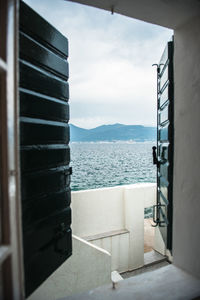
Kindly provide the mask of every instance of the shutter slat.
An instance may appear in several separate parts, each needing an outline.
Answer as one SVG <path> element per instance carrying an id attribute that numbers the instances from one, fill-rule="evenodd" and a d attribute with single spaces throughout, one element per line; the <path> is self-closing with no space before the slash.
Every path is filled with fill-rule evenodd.
<path id="1" fill-rule="evenodd" d="M 34 12 L 36 11 L 31 10 L 25 3 L 21 1 L 20 4 L 20 13 L 21 11 L 20 20 L 20 28 L 21 32 L 23 32 L 41 42 L 54 51 L 58 52 L 58 53 L 66 58 L 68 57 L 68 42 L 67 38 L 63 36 L 63 35 L 44 19 L 39 15 Z"/>
<path id="2" fill-rule="evenodd" d="M 69 75 L 68 62 L 55 53 L 40 44 L 26 35 L 21 33 L 20 36 L 20 53 L 21 59 L 25 60 L 29 62 L 34 63 L 33 62 L 40 67 L 42 67 L 48 71 L 53 73 L 54 74 L 62 76 L 63 78 L 67 80 Z"/>
<path id="3" fill-rule="evenodd" d="M 57 144 L 68 144 L 69 142 L 69 125 L 67 124 L 56 124 L 52 122 L 53 123 L 42 123 L 38 122 L 38 123 L 28 121 L 23 119 L 21 122 L 20 131 L 21 129 L 21 145 L 32 145 Z"/>
<path id="4" fill-rule="evenodd" d="M 34 170 L 40 170 L 53 167 L 58 167 L 63 165 L 68 165 L 70 162 L 70 151 L 69 146 L 63 145 L 58 145 L 52 144 L 54 145 L 34 145 L 21 147 L 21 169 L 22 173 L 32 172 Z"/>
<path id="5" fill-rule="evenodd" d="M 68 101 L 69 97 L 69 90 L 68 83 L 54 76 L 53 76 L 49 73 L 42 72 L 42 70 L 38 68 L 34 68 L 32 64 L 32 66 L 27 64 L 26 65 L 24 61 L 22 62 L 21 60 L 20 65 L 20 87 L 41 93 L 42 94 L 58 98 L 63 100 Z"/>
<path id="6" fill-rule="evenodd" d="M 64 189 L 70 185 L 70 170 L 69 166 L 65 166 L 63 167 L 55 168 L 51 169 L 47 169 L 42 171 L 37 172 L 33 172 L 29 174 L 24 174 L 22 177 L 21 189 L 22 197 L 23 200 L 28 201 L 27 199 L 32 199 L 36 197 L 47 195 L 61 190 Z"/>
<path id="7" fill-rule="evenodd" d="M 43 219 L 46 217 L 56 213 L 56 214 L 60 211 L 66 208 L 66 206 L 69 206 L 71 202 L 71 192 L 69 188 L 65 188 L 67 189 L 56 192 L 50 194 L 52 195 L 46 195 L 42 197 L 38 197 L 29 201 L 26 201 L 23 205 L 23 210 L 22 215 L 23 213 L 24 226 L 28 227 L 34 222 L 38 222 L 38 220 Z"/>
<path id="8" fill-rule="evenodd" d="M 69 120 L 69 105 L 67 102 L 41 95 L 42 94 L 32 94 L 25 91 L 21 91 L 20 94 L 20 115 L 28 117 L 33 118 L 45 119 L 55 121 L 66 122 L 66 124 Z"/>

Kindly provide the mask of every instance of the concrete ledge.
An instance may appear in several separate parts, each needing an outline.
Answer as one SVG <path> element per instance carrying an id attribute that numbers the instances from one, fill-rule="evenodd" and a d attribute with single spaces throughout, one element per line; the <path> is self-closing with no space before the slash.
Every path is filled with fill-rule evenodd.
<path id="1" fill-rule="evenodd" d="M 111 231 L 100 234 L 95 235 L 86 237 L 82 237 L 82 239 L 85 239 L 87 241 L 92 241 L 105 238 L 114 236 L 119 235 L 125 234 L 130 232 L 126 229 L 122 229 L 120 230 Z"/>
<path id="2" fill-rule="evenodd" d="M 123 280 L 122 276 L 116 271 L 113 271 L 111 274 L 111 279 L 113 283 L 117 283 L 122 280 Z"/>
<path id="3" fill-rule="evenodd" d="M 119 282 L 114 290 L 111 285 L 109 285 L 95 289 L 83 294 L 75 295 L 70 297 L 59 299 L 60 300 L 123 300 L 139 300 L 143 299 L 154 300 L 168 299 L 172 300 L 176 300 L 180 299 L 183 300 L 200 299 L 200 280 L 187 273 L 173 265 L 169 265 L 161 268 L 157 270 L 132 277 L 128 279 Z"/>

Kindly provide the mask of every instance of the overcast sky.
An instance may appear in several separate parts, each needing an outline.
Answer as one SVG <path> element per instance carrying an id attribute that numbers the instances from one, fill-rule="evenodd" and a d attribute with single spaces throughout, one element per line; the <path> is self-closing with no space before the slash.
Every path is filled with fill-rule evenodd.
<path id="1" fill-rule="evenodd" d="M 156 126 L 156 69 L 151 65 L 158 62 L 166 44 L 173 34 L 171 30 L 116 14 L 113 15 L 109 12 L 61 0 L 25 0 L 28 4 L 66 36 L 69 40 L 70 88 L 71 123 L 84 128 L 92 128 L 104 124 L 112 124 L 116 123 L 131 124 L 139 124 L 147 126 Z"/>

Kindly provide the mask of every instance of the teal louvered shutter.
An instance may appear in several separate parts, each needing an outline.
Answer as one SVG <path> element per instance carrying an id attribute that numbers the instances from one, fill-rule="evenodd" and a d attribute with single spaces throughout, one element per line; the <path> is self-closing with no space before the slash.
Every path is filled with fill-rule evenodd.
<path id="1" fill-rule="evenodd" d="M 159 63 L 157 66 L 158 77 L 158 103 L 157 120 L 158 124 L 157 149 L 157 156 L 156 158 L 155 147 L 153 152 L 154 156 L 154 161 L 157 165 L 157 204 L 155 207 L 156 212 L 154 218 L 155 223 L 159 226 L 159 229 L 167 249 L 172 250 L 172 212 L 173 204 L 172 200 L 173 192 L 173 149 L 174 127 L 173 119 L 174 103 L 174 92 L 173 69 L 173 41 L 170 41 L 165 48 Z"/>
<path id="2" fill-rule="evenodd" d="M 70 186 L 70 176 L 71 172 L 70 163 L 69 134 L 69 106 L 68 101 L 69 97 L 68 76 L 68 40 L 52 26 L 23 2 L 20 2 L 20 53 L 19 57 L 20 81 L 19 91 L 20 95 L 20 133 L 21 181 L 23 237 L 25 281 L 25 291 L 27 297 L 72 254 L 71 214 L 70 203 L 71 199 Z"/>

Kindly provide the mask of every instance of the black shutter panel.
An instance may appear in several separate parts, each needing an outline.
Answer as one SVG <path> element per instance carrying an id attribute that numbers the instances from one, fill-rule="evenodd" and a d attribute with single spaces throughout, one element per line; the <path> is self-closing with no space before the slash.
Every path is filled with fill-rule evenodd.
<path id="1" fill-rule="evenodd" d="M 22 215 L 25 280 L 26 298 L 72 254 L 71 219 L 70 203 L 71 199 L 70 186 L 70 175 L 71 171 L 69 166 L 70 160 L 69 137 L 69 111 L 68 64 L 67 60 L 68 54 L 68 40 L 59 32 L 23 2 L 20 2 L 20 56 L 19 60 L 20 68 L 20 129 L 21 177 Z"/>
<path id="2" fill-rule="evenodd" d="M 157 149 L 158 162 L 157 163 L 157 223 L 167 249 L 172 250 L 172 213 L 173 201 L 172 197 L 173 185 L 173 141 L 174 123 L 173 125 L 174 97 L 173 64 L 173 42 L 171 41 L 166 46 L 157 69 L 158 75 L 158 107 L 157 116 L 158 126 Z"/>

